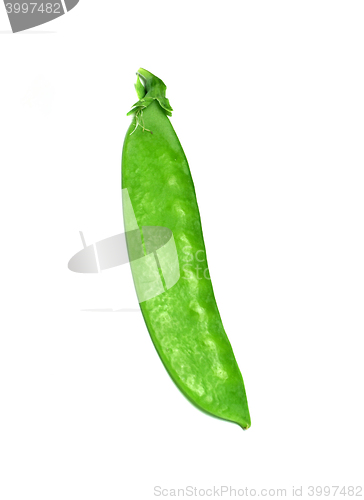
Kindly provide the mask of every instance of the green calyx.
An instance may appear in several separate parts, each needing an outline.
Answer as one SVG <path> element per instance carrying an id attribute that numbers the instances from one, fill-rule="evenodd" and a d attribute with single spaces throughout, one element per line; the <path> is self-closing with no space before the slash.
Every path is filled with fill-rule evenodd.
<path id="1" fill-rule="evenodd" d="M 165 95 L 167 88 L 163 81 L 148 71 L 140 67 L 137 73 L 137 80 L 135 87 L 139 99 L 140 100 L 133 105 L 131 110 L 126 115 L 135 115 L 136 119 L 136 127 L 139 125 L 145 130 L 142 119 L 143 111 L 146 108 L 156 99 L 166 115 L 171 116 L 173 110 L 168 100 Z"/>

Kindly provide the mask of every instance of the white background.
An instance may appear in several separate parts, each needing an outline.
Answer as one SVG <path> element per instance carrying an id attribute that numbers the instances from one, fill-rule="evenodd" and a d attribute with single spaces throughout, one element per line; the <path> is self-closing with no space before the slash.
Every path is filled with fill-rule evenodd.
<path id="1" fill-rule="evenodd" d="M 5 500 L 152 499 L 154 485 L 169 488 L 228 486 L 246 488 L 286 488 L 290 499 L 292 486 L 326 485 L 355 486 L 363 483 L 363 441 L 364 155 L 363 146 L 364 118 L 364 4 L 358 1 L 162 2 L 102 2 L 84 0 L 69 14 L 27 33 L 11 34 L 5 10 L 0 4 L 0 164 L 1 255 L 0 374 L 0 499 Z M 176 389 L 159 360 L 139 312 L 82 312 L 92 308 L 137 309 L 138 305 L 128 265 L 95 276 L 70 273 L 66 263 L 82 246 L 78 231 L 82 229 L 89 244 L 122 231 L 120 154 L 129 119 L 126 114 L 135 100 L 135 72 L 141 65 L 164 80 L 174 113 L 171 119 L 189 160 L 199 202 L 211 276 L 222 319 L 244 377 L 253 423 L 248 431 L 198 412 Z"/>

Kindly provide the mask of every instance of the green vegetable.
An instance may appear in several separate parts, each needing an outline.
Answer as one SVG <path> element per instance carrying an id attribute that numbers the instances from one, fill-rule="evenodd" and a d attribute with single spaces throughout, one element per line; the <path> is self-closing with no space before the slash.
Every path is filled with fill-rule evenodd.
<path id="1" fill-rule="evenodd" d="M 167 115 L 171 116 L 172 109 L 166 96 L 166 86 L 162 81 L 144 69 L 138 69 L 136 88 L 139 100 L 128 114 L 134 116 L 125 138 L 122 157 L 122 178 L 124 217 L 128 248 L 134 282 L 137 290 L 142 314 L 155 347 L 167 371 L 179 389 L 195 406 L 209 414 L 238 424 L 244 429 L 250 428 L 250 417 L 243 380 L 232 349 L 224 329 L 216 303 L 209 274 L 199 212 L 193 183 L 185 154 Z M 161 252 L 148 252 L 144 231 L 145 226 L 161 226 L 172 230 L 175 246 L 165 255 Z M 173 254 L 181 277 L 170 281 L 168 268 L 175 275 L 173 264 Z M 139 226 L 141 246 L 136 243 L 135 231 Z M 146 287 L 150 286 L 149 293 L 144 293 Z"/>

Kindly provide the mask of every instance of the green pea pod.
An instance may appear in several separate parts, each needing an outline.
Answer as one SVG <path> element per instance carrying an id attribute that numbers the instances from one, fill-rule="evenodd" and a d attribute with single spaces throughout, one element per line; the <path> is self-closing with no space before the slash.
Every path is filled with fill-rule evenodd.
<path id="1" fill-rule="evenodd" d="M 244 430 L 250 427 L 250 417 L 243 380 L 230 343 L 224 329 L 216 303 L 209 274 L 198 206 L 188 163 L 180 143 L 167 115 L 171 115 L 172 109 L 166 96 L 166 86 L 162 81 L 144 69 L 139 69 L 136 87 L 139 100 L 128 114 L 133 114 L 133 119 L 125 138 L 122 157 L 123 212 L 129 256 L 134 280 L 143 317 L 155 347 L 167 371 L 181 392 L 197 407 L 210 415 L 239 424 Z M 145 228 L 153 226 L 172 230 L 173 237 L 168 244 L 154 251 L 148 251 L 145 239 Z M 140 241 L 136 242 L 135 231 L 138 227 L 140 231 Z"/>

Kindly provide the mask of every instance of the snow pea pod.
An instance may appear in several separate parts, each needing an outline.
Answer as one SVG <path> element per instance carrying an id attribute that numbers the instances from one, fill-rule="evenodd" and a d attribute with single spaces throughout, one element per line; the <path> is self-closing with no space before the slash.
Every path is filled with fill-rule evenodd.
<path id="1" fill-rule="evenodd" d="M 213 416 L 236 423 L 244 429 L 249 428 L 251 423 L 243 379 L 221 320 L 209 275 L 200 217 L 194 186 L 186 157 L 169 119 L 172 109 L 166 95 L 166 86 L 159 78 L 141 68 L 135 85 L 139 100 L 128 114 L 134 116 L 125 138 L 122 156 L 122 188 L 128 195 L 128 203 L 123 203 L 125 230 L 131 233 L 139 226 L 146 256 L 142 227 L 155 226 L 168 228 L 172 231 L 177 255 L 180 277 L 173 286 L 168 287 L 167 276 L 156 258 L 164 292 L 145 300 L 139 296 L 140 307 L 149 333 L 161 360 L 172 379 L 188 400 L 201 410 Z M 148 281 L 146 268 L 131 265 L 135 284 Z M 128 252 L 132 252 L 133 243 L 127 236 Z"/>

